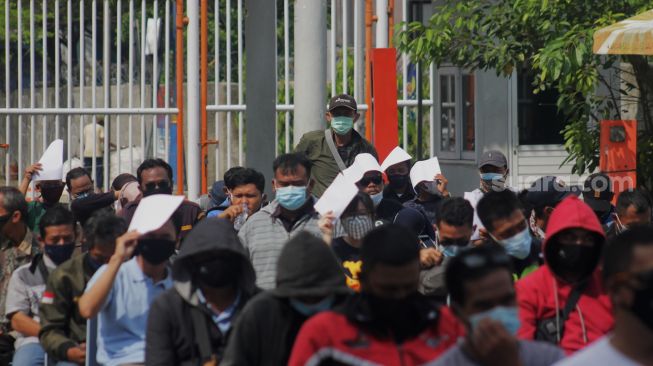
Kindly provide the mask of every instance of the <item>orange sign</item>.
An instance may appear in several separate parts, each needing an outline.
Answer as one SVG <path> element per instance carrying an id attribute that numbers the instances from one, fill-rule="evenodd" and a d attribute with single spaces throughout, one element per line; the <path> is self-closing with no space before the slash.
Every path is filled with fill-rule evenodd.
<path id="1" fill-rule="evenodd" d="M 615 194 L 612 202 L 615 203 L 619 194 L 625 190 L 637 187 L 636 186 L 637 144 L 637 120 L 603 120 L 600 126 L 600 170 L 610 176 Z"/>

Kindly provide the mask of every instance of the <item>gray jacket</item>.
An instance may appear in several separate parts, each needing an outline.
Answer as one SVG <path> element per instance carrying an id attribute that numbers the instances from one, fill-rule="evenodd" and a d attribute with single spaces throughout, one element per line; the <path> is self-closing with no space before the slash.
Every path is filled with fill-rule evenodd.
<path id="1" fill-rule="evenodd" d="M 288 232 L 279 218 L 274 216 L 279 204 L 274 200 L 251 217 L 247 221 L 238 234 L 240 240 L 247 251 L 256 273 L 256 285 L 263 289 L 273 289 L 275 285 L 277 262 L 284 244 L 298 233 L 302 231 L 306 231 L 320 238 L 321 234 L 318 224 L 319 215 L 313 212 L 302 217 L 295 223 L 290 232 Z"/>

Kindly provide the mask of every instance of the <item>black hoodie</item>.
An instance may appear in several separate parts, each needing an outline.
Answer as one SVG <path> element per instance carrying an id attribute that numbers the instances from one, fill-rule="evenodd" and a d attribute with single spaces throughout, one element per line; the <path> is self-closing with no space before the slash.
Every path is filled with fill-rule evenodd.
<path id="1" fill-rule="evenodd" d="M 264 292 L 254 298 L 246 307 L 238 319 L 226 350 L 224 359 L 220 361 L 221 366 L 249 365 L 253 366 L 266 365 L 274 366 L 287 364 L 296 336 L 307 317 L 296 311 L 290 304 L 289 299 L 301 297 L 320 298 L 332 295 L 336 296 L 334 305 L 340 303 L 350 291 L 346 285 L 344 273 L 341 268 L 338 261 L 330 249 L 322 240 L 307 232 L 303 232 L 294 237 L 283 248 L 277 266 L 276 289 Z"/>
<path id="2" fill-rule="evenodd" d="M 213 321 L 211 312 L 200 302 L 197 292 L 198 287 L 192 276 L 193 258 L 204 256 L 208 257 L 227 252 L 238 254 L 240 262 L 240 275 L 236 286 L 240 293 L 240 301 L 232 319 L 232 326 L 241 309 L 258 290 L 255 285 L 255 272 L 230 222 L 224 219 L 210 218 L 202 221 L 191 231 L 184 241 L 180 251 L 173 264 L 172 277 L 175 285 L 156 299 L 150 308 L 146 341 L 146 365 L 202 365 L 206 360 L 201 357 L 199 344 L 202 337 L 198 337 L 203 331 L 208 332 L 211 351 L 220 360 L 230 331 L 223 335 Z M 193 316 L 200 318 L 208 326 L 206 330 L 194 329 Z"/>

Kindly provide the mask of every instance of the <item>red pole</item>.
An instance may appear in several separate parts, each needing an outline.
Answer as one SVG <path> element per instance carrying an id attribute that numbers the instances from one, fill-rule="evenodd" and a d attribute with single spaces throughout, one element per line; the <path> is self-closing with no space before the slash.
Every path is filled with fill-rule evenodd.
<path id="1" fill-rule="evenodd" d="M 184 171 L 185 167 L 184 160 L 184 140 L 183 136 L 184 128 L 184 65 L 184 49 L 183 45 L 184 37 L 184 27 L 188 24 L 188 20 L 184 15 L 184 11 L 183 0 L 176 0 L 176 66 L 177 106 L 178 110 L 177 119 L 177 126 L 176 130 L 177 134 L 177 192 L 180 196 L 184 194 Z"/>

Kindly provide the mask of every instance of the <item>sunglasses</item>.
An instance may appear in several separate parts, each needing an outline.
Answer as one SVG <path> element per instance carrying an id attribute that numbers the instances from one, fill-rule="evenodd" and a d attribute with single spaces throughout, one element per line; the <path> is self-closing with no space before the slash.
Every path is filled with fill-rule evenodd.
<path id="1" fill-rule="evenodd" d="M 372 183 L 375 185 L 381 185 L 383 181 L 382 176 L 378 175 L 380 176 L 376 176 L 364 177 L 357 183 L 358 186 L 365 187 Z"/>
<path id="2" fill-rule="evenodd" d="M 148 191 L 158 189 L 156 188 L 162 189 L 166 189 L 170 188 L 170 184 L 171 183 L 166 180 L 162 180 L 164 181 L 156 182 L 152 182 L 145 184 L 145 190 Z"/>

